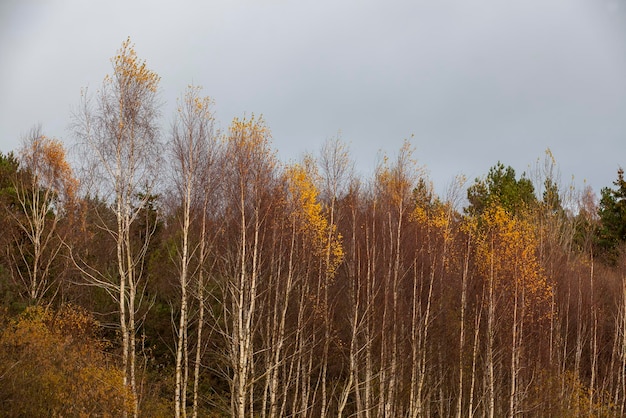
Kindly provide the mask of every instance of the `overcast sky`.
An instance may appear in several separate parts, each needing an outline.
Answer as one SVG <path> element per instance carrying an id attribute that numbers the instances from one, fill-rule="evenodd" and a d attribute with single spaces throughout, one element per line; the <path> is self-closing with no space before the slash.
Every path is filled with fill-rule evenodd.
<path id="1" fill-rule="evenodd" d="M 339 134 L 350 147 L 360 173 L 369 177 L 375 166 L 380 149 L 394 155 L 405 139 L 411 139 L 418 162 L 426 167 L 438 191 L 442 191 L 458 173 L 473 178 L 484 175 L 498 160 L 522 173 L 550 148 L 555 155 L 565 182 L 574 176 L 577 187 L 589 184 L 597 191 L 613 182 L 619 165 L 626 167 L 626 0 L 305 0 L 132 1 L 128 0 L 1 0 L 0 5 L 0 152 L 16 149 L 20 139 L 33 125 L 41 123 L 45 134 L 62 139 L 69 147 L 74 140 L 67 128 L 72 110 L 78 103 L 82 86 L 95 91 L 111 68 L 110 59 L 129 35 L 146 64 L 162 77 L 163 125 L 168 127 L 178 98 L 190 82 L 204 87 L 204 93 L 214 98 L 216 115 L 223 129 L 237 115 L 263 114 L 273 134 L 273 143 L 283 161 L 296 160 L 306 151 L 317 152 L 324 141 Z"/>

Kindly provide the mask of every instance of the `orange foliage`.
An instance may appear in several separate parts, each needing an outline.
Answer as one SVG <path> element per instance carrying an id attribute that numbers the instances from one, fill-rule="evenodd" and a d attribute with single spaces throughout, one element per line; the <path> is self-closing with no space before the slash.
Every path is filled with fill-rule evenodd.
<path id="1" fill-rule="evenodd" d="M 25 144 L 20 153 L 21 159 L 25 168 L 29 170 L 34 179 L 35 183 L 42 187 L 49 189 L 67 202 L 73 202 L 76 196 L 78 185 L 78 181 L 74 176 L 73 171 L 66 158 L 66 153 L 62 143 L 58 139 L 49 138 L 43 135 L 40 135 L 31 139 Z"/>
<path id="2" fill-rule="evenodd" d="M 124 410 L 129 411 L 131 406 L 124 404 L 123 372 L 111 365 L 103 351 L 105 347 L 104 343 L 96 338 L 98 324 L 85 310 L 71 306 L 66 306 L 55 312 L 47 311 L 40 307 L 30 307 L 17 318 L 11 319 L 0 316 L 5 325 L 0 337 L 0 409 L 9 416 L 120 416 Z"/>

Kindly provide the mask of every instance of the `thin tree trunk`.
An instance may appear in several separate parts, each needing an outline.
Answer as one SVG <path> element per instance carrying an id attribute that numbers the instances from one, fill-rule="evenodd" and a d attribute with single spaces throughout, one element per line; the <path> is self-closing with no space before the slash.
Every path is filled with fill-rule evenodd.
<path id="1" fill-rule="evenodd" d="M 280 309 L 280 316 L 277 322 L 277 329 L 275 333 L 275 344 L 270 372 L 270 412 L 269 416 L 273 418 L 277 416 L 278 406 L 277 400 L 279 388 L 279 376 L 280 366 L 284 359 L 283 348 L 285 341 L 285 331 L 288 307 L 291 294 L 294 271 L 295 230 L 295 224 L 292 228 L 292 234 L 290 248 L 287 277 L 284 286 L 282 294 L 278 294 L 281 288 L 277 283 L 277 296 L 274 310 Z M 278 296 L 282 296 L 281 304 L 279 305 Z M 280 278 L 280 273 L 276 275 Z M 287 381 L 283 383 L 287 386 Z"/>
<path id="2" fill-rule="evenodd" d="M 392 297 L 392 331 L 390 376 L 389 383 L 389 390 L 387 398 L 385 410 L 386 416 L 391 417 L 395 415 L 397 385 L 396 380 L 398 372 L 398 299 L 399 285 L 401 246 L 402 219 L 404 212 L 401 201 L 398 210 L 398 217 L 395 241 L 395 258 L 393 268 Z"/>
<path id="3" fill-rule="evenodd" d="M 413 284 L 412 307 L 411 330 L 411 378 L 409 400 L 409 417 L 416 418 L 422 413 L 421 408 L 421 402 L 418 396 L 418 384 L 419 374 L 421 369 L 420 364 L 421 360 L 419 354 L 420 350 L 421 328 L 419 321 L 419 316 L 421 304 L 421 299 L 419 296 L 419 283 L 423 278 L 417 273 L 417 263 L 414 264 Z"/>
<path id="4" fill-rule="evenodd" d="M 463 368 L 463 358 L 465 342 L 465 316 L 468 282 L 470 249 L 471 237 L 468 235 L 467 244 L 467 251 L 465 256 L 463 273 L 462 277 L 461 302 L 459 341 L 459 383 L 457 403 L 456 410 L 457 408 L 457 418 L 462 418 L 463 398 L 463 383 L 464 379 Z M 471 409 L 468 413 L 471 414 Z"/>
<path id="5" fill-rule="evenodd" d="M 180 418 L 182 409 L 182 415 L 186 415 L 185 411 L 186 399 L 186 388 L 184 384 L 183 373 L 183 362 L 184 358 L 187 354 L 186 349 L 187 343 L 186 339 L 187 321 L 187 294 L 189 255 L 190 210 L 191 200 L 191 189 L 192 185 L 189 178 L 190 173 L 187 173 L 185 193 L 183 197 L 182 253 L 181 256 L 181 267 L 179 280 L 181 289 L 181 302 L 178 330 L 175 371 L 175 417 Z"/>
<path id="6" fill-rule="evenodd" d="M 425 385 L 426 374 L 426 366 L 428 333 L 430 325 L 431 317 L 430 319 L 431 312 L 432 298 L 435 275 L 435 266 L 433 266 L 430 276 L 426 305 L 422 327 L 423 327 L 422 335 L 420 345 L 421 354 L 420 365 L 419 383 L 417 390 L 418 410 L 422 411 L 424 407 L 422 399 L 423 399 L 423 393 Z"/>
<path id="7" fill-rule="evenodd" d="M 621 357 L 620 374 L 621 397 L 619 398 L 620 414 L 622 417 L 626 412 L 626 278 L 622 276 L 622 299 L 620 308 L 621 324 L 617 334 L 622 336 L 621 341 L 620 353 Z"/>
<path id="8" fill-rule="evenodd" d="M 593 254 L 591 254 L 590 278 L 590 298 L 592 322 L 591 351 L 591 374 L 589 388 L 589 410 L 588 412 L 589 416 L 593 416 L 594 403 L 596 380 L 597 370 L 598 350 L 597 331 L 598 325 L 597 310 L 595 305 L 594 286 L 594 263 Z"/>
<path id="9" fill-rule="evenodd" d="M 374 358 L 373 341 L 374 337 L 373 310 L 375 306 L 375 296 L 376 292 L 374 288 L 375 282 L 375 241 L 375 227 L 374 223 L 375 213 L 375 206 L 374 208 L 372 218 L 371 232 L 366 231 L 367 270 L 365 281 L 366 287 L 366 296 L 367 310 L 365 314 L 365 329 L 366 333 L 365 338 L 366 343 L 365 350 L 366 363 L 365 368 L 365 414 L 366 418 L 370 418 L 373 407 L 373 393 L 374 370 L 373 362 Z"/>
<path id="10" fill-rule="evenodd" d="M 487 360 L 488 400 L 487 408 L 489 418 L 495 418 L 495 381 L 494 360 L 494 356 L 495 320 L 495 296 L 494 287 L 495 283 L 494 270 L 494 245 L 492 237 L 490 260 L 490 273 L 488 281 L 488 307 L 487 330 L 487 335 L 488 339 L 487 344 Z"/>
<path id="11" fill-rule="evenodd" d="M 117 243 L 118 267 L 118 273 L 120 277 L 119 292 L 120 327 L 120 331 L 122 336 L 122 367 L 124 371 L 123 380 L 123 385 L 125 388 L 129 388 L 129 341 L 129 337 L 126 319 L 126 302 L 127 298 L 126 293 L 126 271 L 122 264 L 124 259 L 123 252 L 123 243 L 120 238 Z M 121 238 L 123 235 L 122 218 L 120 214 L 118 218 L 118 234 Z M 124 403 L 135 402 L 131 399 L 126 399 Z M 118 213 L 121 212 L 120 205 L 118 203 Z M 127 394 L 128 390 L 123 393 Z M 126 409 L 124 413 L 126 414 Z"/>
<path id="12" fill-rule="evenodd" d="M 193 418 L 197 418 L 198 414 L 198 410 L 200 374 L 201 357 L 202 351 L 202 338 L 204 323 L 205 308 L 204 305 L 205 301 L 204 290 L 204 265 L 206 257 L 206 214 L 208 194 L 205 194 L 205 198 L 203 207 L 199 255 L 199 265 L 197 287 L 198 309 L 198 318 L 195 355 L 194 372 L 193 399 Z"/>
<path id="13" fill-rule="evenodd" d="M 235 392 L 233 397 L 236 407 L 235 414 L 237 418 L 245 418 L 246 392 L 247 363 L 248 357 L 246 347 L 246 334 L 245 323 L 246 319 L 245 314 L 246 302 L 246 250 L 247 246 L 246 231 L 245 203 L 244 192 L 245 184 L 241 186 L 240 207 L 241 221 L 240 225 L 241 229 L 241 236 L 240 261 L 241 265 L 237 289 L 234 293 L 238 301 L 235 305 L 235 322 L 234 326 L 235 338 L 235 343 L 233 349 L 236 353 L 235 385 Z"/>
<path id="14" fill-rule="evenodd" d="M 477 304 L 476 313 L 472 355 L 472 368 L 469 399 L 468 412 L 467 416 L 471 418 L 474 414 L 474 394 L 476 378 L 476 367 L 477 363 L 481 320 L 483 310 L 484 298 L 484 289 L 479 306 Z"/>
<path id="15" fill-rule="evenodd" d="M 515 284 L 513 308 L 512 335 L 510 377 L 509 408 L 509 417 L 513 418 L 516 414 L 516 403 L 518 371 L 517 367 L 518 345 L 519 344 L 518 339 L 518 290 L 519 286 L 517 278 L 514 277 Z"/>

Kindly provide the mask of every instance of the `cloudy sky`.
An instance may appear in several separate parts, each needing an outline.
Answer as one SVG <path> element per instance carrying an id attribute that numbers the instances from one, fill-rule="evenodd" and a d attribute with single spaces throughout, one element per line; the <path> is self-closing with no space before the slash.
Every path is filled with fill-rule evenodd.
<path id="1" fill-rule="evenodd" d="M 61 139 L 70 147 L 74 139 L 67 128 L 83 86 L 96 90 L 111 69 L 110 58 L 129 35 L 146 64 L 162 77 L 163 125 L 168 127 L 178 98 L 190 82 L 204 87 L 204 94 L 214 97 L 217 118 L 224 129 L 236 115 L 263 114 L 272 131 L 274 145 L 283 161 L 296 160 L 306 151 L 316 152 L 325 140 L 339 135 L 351 148 L 359 172 L 369 177 L 382 150 L 393 155 L 407 138 L 412 142 L 418 162 L 426 167 L 437 190 L 442 191 L 458 173 L 472 178 L 483 175 L 499 160 L 522 173 L 550 148 L 556 157 L 565 183 L 574 175 L 577 187 L 589 184 L 597 191 L 612 184 L 619 165 L 626 166 L 626 0 L 248 0 L 177 1 L 81 0 L 1 0 L 0 5 L 0 152 L 16 149 L 20 139 L 32 126 L 41 122 L 45 134 Z"/>

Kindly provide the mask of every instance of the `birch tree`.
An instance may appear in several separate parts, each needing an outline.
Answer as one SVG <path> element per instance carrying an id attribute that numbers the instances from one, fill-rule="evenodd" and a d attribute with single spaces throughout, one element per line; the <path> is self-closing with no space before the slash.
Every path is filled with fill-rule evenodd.
<path id="1" fill-rule="evenodd" d="M 324 325 L 324 332 L 322 356 L 322 374 L 321 378 L 322 398 L 321 410 L 323 414 L 327 414 L 328 410 L 327 380 L 328 366 L 328 357 L 330 346 L 330 342 L 332 307 L 329 300 L 329 291 L 331 276 L 333 273 L 330 268 L 332 234 L 335 227 L 335 220 L 336 202 L 339 191 L 342 186 L 348 166 L 347 159 L 347 154 L 337 138 L 334 142 L 328 142 L 323 146 L 320 162 L 322 173 L 324 186 L 322 190 L 326 195 L 326 203 L 329 220 L 327 244 L 326 253 L 326 267 L 321 282 L 323 297 L 323 304 L 325 308 Z M 341 415 L 341 409 L 338 414 Z"/>
<path id="2" fill-rule="evenodd" d="M 135 416 L 139 415 L 139 394 L 136 376 L 136 352 L 137 314 L 142 296 L 145 262 L 144 258 L 156 225 L 147 225 L 138 242 L 133 235 L 133 229 L 140 224 L 140 214 L 148 208 L 155 189 L 156 171 L 161 165 L 162 148 L 159 139 L 158 119 L 159 114 L 157 97 L 160 78 L 139 59 L 131 42 L 127 39 L 112 59 L 113 73 L 106 76 L 101 88 L 93 99 L 84 92 L 80 106 L 74 117 L 76 131 L 80 144 L 81 155 L 87 188 L 91 186 L 91 193 L 98 194 L 109 204 L 115 215 L 115 225 L 110 224 L 101 216 L 98 227 L 106 231 L 116 245 L 116 274 L 98 271 L 81 261 L 79 255 L 72 256 L 77 266 L 90 284 L 103 287 L 116 302 L 119 310 L 119 323 L 122 342 L 122 359 L 124 374 L 124 383 L 132 395 Z"/>
<path id="3" fill-rule="evenodd" d="M 399 151 L 396 161 L 391 165 L 384 164 L 379 167 L 376 174 L 376 181 L 377 191 L 381 200 L 381 208 L 385 217 L 382 233 L 387 236 L 387 272 L 384 278 L 383 297 L 382 330 L 385 334 L 382 342 L 380 358 L 381 364 L 380 392 L 383 400 L 379 406 L 379 414 L 390 417 L 398 414 L 399 404 L 397 400 L 400 384 L 400 344 L 401 340 L 400 319 L 400 280 L 404 276 L 405 268 L 401 262 L 404 256 L 402 242 L 405 231 L 405 222 L 409 212 L 413 190 L 416 185 L 418 172 L 416 163 L 413 159 L 410 145 L 407 140 Z"/>
<path id="4" fill-rule="evenodd" d="M 43 135 L 38 126 L 23 140 L 19 153 L 20 168 L 13 179 L 15 194 L 19 207 L 19 212 L 8 211 L 17 225 L 20 236 L 26 237 L 26 243 L 18 243 L 22 239 L 17 239 L 12 263 L 14 275 L 18 277 L 23 285 L 31 303 L 39 303 L 45 296 L 53 296 L 59 285 L 57 278 L 60 272 L 53 273 L 54 264 L 59 264 L 59 254 L 63 246 L 63 238 L 58 227 L 60 219 L 72 213 L 78 183 L 66 158 L 65 150 L 61 142 Z"/>
<path id="5" fill-rule="evenodd" d="M 224 302 L 228 359 L 232 369 L 231 384 L 231 416 L 242 417 L 254 414 L 254 358 L 255 352 L 254 335 L 257 328 L 257 313 L 259 301 L 259 284 L 262 259 L 262 229 L 267 221 L 268 209 L 272 205 L 271 192 L 275 178 L 275 159 L 269 147 L 270 134 L 262 119 L 258 119 L 253 116 L 249 119 L 234 119 L 228 131 L 226 150 L 228 164 L 225 189 L 233 229 L 232 242 L 227 244 L 229 253 L 225 273 L 227 279 Z"/>
<path id="6" fill-rule="evenodd" d="M 180 291 L 180 304 L 179 321 L 176 333 L 175 385 L 174 400 L 176 417 L 186 416 L 186 398 L 189 369 L 188 355 L 189 351 L 188 331 L 189 323 L 189 307 L 190 280 L 197 279 L 197 294 L 199 301 L 199 318 L 197 324 L 196 359 L 194 369 L 194 391 L 193 412 L 197 415 L 199 367 L 199 355 L 202 343 L 202 331 L 204 319 L 204 279 L 203 265 L 206 255 L 206 211 L 212 189 L 211 185 L 215 182 L 213 168 L 217 162 L 219 145 L 214 130 L 214 118 L 211 108 L 212 103 L 210 97 L 200 97 L 200 87 L 189 86 L 184 96 L 180 99 L 177 117 L 172 128 L 171 148 L 176 201 L 180 204 L 177 215 L 181 235 L 177 253 Z M 200 225 L 199 239 L 193 240 L 192 233 L 192 225 Z M 197 261 L 192 263 L 194 257 Z"/>

